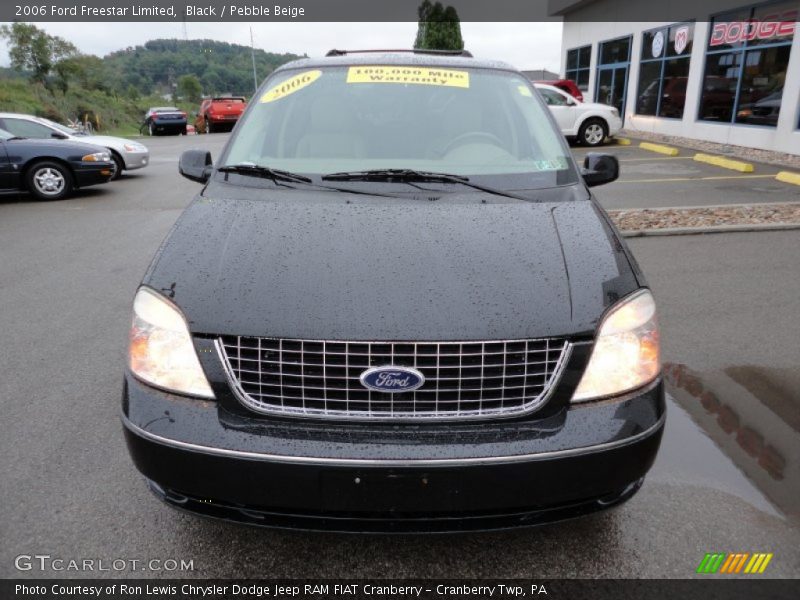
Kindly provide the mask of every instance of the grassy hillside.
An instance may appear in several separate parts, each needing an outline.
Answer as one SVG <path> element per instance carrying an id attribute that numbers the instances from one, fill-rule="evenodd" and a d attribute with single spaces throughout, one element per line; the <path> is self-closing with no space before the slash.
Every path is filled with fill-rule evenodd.
<path id="1" fill-rule="evenodd" d="M 44 86 L 33 84 L 22 78 L 1 78 L 0 83 L 0 111 L 17 112 L 42 116 L 63 123 L 71 119 L 80 119 L 85 113 L 94 113 L 99 124 L 99 132 L 123 135 L 137 135 L 146 110 L 152 106 L 170 105 L 172 102 L 156 96 L 141 97 L 135 100 L 124 96 L 102 91 L 73 86 L 65 93 L 47 90 Z M 178 102 L 177 105 L 188 113 L 198 108 L 193 104 Z"/>
<path id="2" fill-rule="evenodd" d="M 134 88 L 144 95 L 157 91 L 170 92 L 174 83 L 183 75 L 193 75 L 199 79 L 204 93 L 210 95 L 229 93 L 236 95 L 249 95 L 253 93 L 253 67 L 250 47 L 209 40 L 156 39 L 139 46 L 115 52 L 103 58 L 104 67 L 113 88 L 124 90 Z M 255 50 L 255 57 L 257 79 L 259 83 L 278 66 L 301 57 L 293 54 L 278 54 Z"/>
<path id="3" fill-rule="evenodd" d="M 199 103 L 175 100 L 177 79 L 184 75 L 193 75 L 200 81 L 203 95 L 216 95 L 228 93 L 249 97 L 253 92 L 253 75 L 251 49 L 246 46 L 206 40 L 151 40 L 143 45 L 121 50 L 102 58 L 84 55 L 69 59 L 73 67 L 66 78 L 59 79 L 54 72 L 47 79 L 47 85 L 32 83 L 27 74 L 0 67 L 0 111 L 20 112 L 46 117 L 62 123 L 80 118 L 85 114 L 96 115 L 100 132 L 127 135 L 137 134 L 147 108 L 153 106 L 176 105 L 190 114 L 199 108 Z M 258 84 L 278 66 L 299 57 L 292 54 L 276 54 L 255 50 Z"/>

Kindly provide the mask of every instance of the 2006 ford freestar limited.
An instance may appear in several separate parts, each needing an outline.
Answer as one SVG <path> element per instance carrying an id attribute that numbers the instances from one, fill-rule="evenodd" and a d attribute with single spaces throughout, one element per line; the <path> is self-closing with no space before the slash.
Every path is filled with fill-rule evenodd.
<path id="1" fill-rule="evenodd" d="M 184 152 L 178 168 L 185 177 L 205 184 L 164 241 L 135 296 L 122 410 L 129 452 L 154 493 L 169 505 L 208 516 L 266 526 L 365 531 L 447 531 L 528 525 L 570 517 L 622 503 L 637 491 L 659 448 L 665 416 L 654 300 L 630 251 L 588 188 L 618 177 L 616 158 L 594 153 L 579 170 L 547 109 L 530 82 L 506 64 L 432 53 L 332 51 L 326 58 L 296 61 L 273 72 L 257 93 L 217 161 L 201 149 Z"/>

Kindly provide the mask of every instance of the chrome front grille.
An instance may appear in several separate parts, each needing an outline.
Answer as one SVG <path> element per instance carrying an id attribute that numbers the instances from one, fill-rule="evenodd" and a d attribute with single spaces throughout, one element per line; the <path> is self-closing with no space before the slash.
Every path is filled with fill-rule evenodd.
<path id="1" fill-rule="evenodd" d="M 255 411 L 273 414 L 331 418 L 366 419 L 459 419 L 517 415 L 533 411 L 545 402 L 568 357 L 570 346 L 566 341 L 557 339 L 469 342 L 387 342 L 323 341 L 224 336 L 218 339 L 218 348 L 232 387 L 241 402 Z M 387 365 L 416 368 L 425 376 L 425 384 L 414 392 L 390 393 L 370 390 L 361 385 L 359 377 L 367 368 Z"/>

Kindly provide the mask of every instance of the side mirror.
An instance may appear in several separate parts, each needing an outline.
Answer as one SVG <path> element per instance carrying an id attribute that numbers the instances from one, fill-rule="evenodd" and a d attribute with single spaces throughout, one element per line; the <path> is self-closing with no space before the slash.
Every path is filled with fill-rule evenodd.
<path id="1" fill-rule="evenodd" d="M 210 177 L 213 169 L 212 164 L 212 158 L 210 152 L 206 150 L 193 149 L 185 151 L 180 156 L 178 169 L 180 174 L 190 180 L 202 183 L 206 183 Z"/>
<path id="2" fill-rule="evenodd" d="M 619 178 L 619 163 L 617 157 L 612 155 L 600 153 L 588 153 L 584 160 L 584 166 L 581 173 L 585 181 L 587 186 L 592 187 L 612 182 Z"/>
<path id="3" fill-rule="evenodd" d="M 52 138 L 64 140 L 62 139 L 68 139 L 68 135 L 58 132 L 52 132 L 51 135 Z"/>

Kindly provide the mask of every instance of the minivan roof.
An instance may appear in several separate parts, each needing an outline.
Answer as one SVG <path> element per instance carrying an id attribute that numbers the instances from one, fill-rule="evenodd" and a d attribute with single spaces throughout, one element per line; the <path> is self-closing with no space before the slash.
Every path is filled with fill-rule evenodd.
<path id="1" fill-rule="evenodd" d="M 336 66 L 367 65 L 400 65 L 426 67 L 459 68 L 482 68 L 518 72 L 516 68 L 505 62 L 484 60 L 469 57 L 407 52 L 389 52 L 385 53 L 357 53 L 316 58 L 304 58 L 284 64 L 274 71 L 277 73 L 284 70 L 302 68 L 314 68 Z"/>

